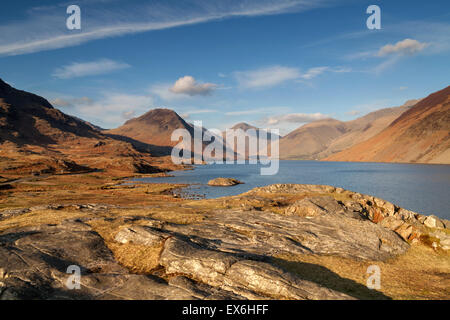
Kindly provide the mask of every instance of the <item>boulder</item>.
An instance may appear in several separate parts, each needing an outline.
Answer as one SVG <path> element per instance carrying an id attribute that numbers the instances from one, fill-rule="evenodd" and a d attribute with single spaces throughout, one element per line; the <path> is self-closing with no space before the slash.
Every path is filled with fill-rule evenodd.
<path id="1" fill-rule="evenodd" d="M 215 178 L 217 179 L 213 179 L 208 182 L 208 185 L 213 186 L 234 186 L 239 184 L 243 184 L 243 182 L 233 178 Z"/>
<path id="2" fill-rule="evenodd" d="M 432 228 L 445 228 L 445 226 L 441 220 L 437 217 L 433 215 L 429 215 L 423 222 L 425 226 Z"/>

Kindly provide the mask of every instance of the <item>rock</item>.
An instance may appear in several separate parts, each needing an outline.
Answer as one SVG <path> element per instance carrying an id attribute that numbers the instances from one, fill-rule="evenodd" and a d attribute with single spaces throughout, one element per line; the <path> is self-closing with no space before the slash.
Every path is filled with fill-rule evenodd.
<path id="1" fill-rule="evenodd" d="M 288 215 L 292 215 L 294 214 L 299 216 L 308 218 L 322 215 L 327 214 L 336 214 L 345 216 L 353 218 L 357 218 L 362 219 L 363 217 L 357 210 L 361 211 L 362 207 L 358 203 L 354 202 L 349 203 L 348 201 L 346 205 L 340 203 L 330 196 L 322 196 L 318 197 L 310 197 L 297 201 L 286 209 L 285 212 Z"/>
<path id="2" fill-rule="evenodd" d="M 385 213 L 389 216 L 393 216 L 395 212 L 395 206 L 391 203 L 382 199 L 374 197 L 373 196 L 373 200 L 376 206 L 382 209 L 384 213 Z"/>
<path id="3" fill-rule="evenodd" d="M 232 186 L 240 184 L 243 184 L 240 181 L 232 178 L 215 178 L 217 179 L 210 180 L 208 183 L 208 185 L 213 186 Z"/>
<path id="4" fill-rule="evenodd" d="M 392 231 L 366 220 L 352 218 L 341 215 L 330 214 L 309 218 L 300 217 L 295 215 L 291 216 L 280 215 L 269 211 L 252 211 L 222 210 L 198 223 L 188 225 L 166 224 L 162 230 L 173 234 L 186 236 L 193 242 L 210 249 L 234 254 L 245 258 L 260 259 L 264 257 L 280 254 L 320 254 L 331 255 L 368 260 L 384 260 L 403 253 L 408 249 L 409 245 Z"/>
<path id="5" fill-rule="evenodd" d="M 444 239 L 440 239 L 440 244 L 442 248 L 442 249 L 446 250 L 450 250 L 450 237 Z"/>
<path id="6" fill-rule="evenodd" d="M 422 233 L 421 232 L 418 228 L 411 224 L 402 220 L 401 220 L 396 217 L 392 216 L 384 219 L 380 222 L 380 225 L 384 227 L 394 231 L 401 236 L 404 240 L 409 241 L 419 237 Z"/>
<path id="7" fill-rule="evenodd" d="M 445 226 L 440 219 L 433 215 L 431 215 L 426 218 L 423 223 L 424 223 L 425 226 L 432 228 L 445 228 Z"/>
<path id="8" fill-rule="evenodd" d="M 29 212 L 31 211 L 27 208 L 22 208 L 18 209 L 10 209 L 4 210 L 0 212 L 0 220 L 2 219 L 11 218 L 9 217 L 18 216 Z"/>
<path id="9" fill-rule="evenodd" d="M 314 199 L 312 199 L 306 198 L 308 199 L 303 199 L 298 201 L 286 208 L 285 213 L 288 215 L 297 215 L 301 217 L 307 217 L 305 218 L 312 217 L 322 215 L 327 213 L 327 211 L 323 208 L 317 205 L 314 201 Z"/>
<path id="10" fill-rule="evenodd" d="M 119 231 L 115 237 L 115 241 L 124 244 L 131 242 L 137 244 L 151 246 L 157 246 L 161 244 L 169 235 L 167 233 L 163 233 L 155 229 L 148 227 L 138 226 L 134 226 L 130 228 L 124 228 Z"/>
<path id="11" fill-rule="evenodd" d="M 297 299 L 351 299 L 348 295 L 325 288 L 309 281 L 303 280 L 279 268 L 260 261 L 245 260 L 229 254 L 210 250 L 175 238 L 171 238 L 166 241 L 164 249 L 161 255 L 161 263 L 169 274 L 181 274 L 202 279 L 203 282 L 251 299 L 267 297 L 274 298 Z"/>
<path id="12" fill-rule="evenodd" d="M 0 235 L 0 265 L 2 269 L 2 274 L 0 292 L 0 300 L 31 299 L 203 299 L 211 298 L 230 299 L 246 299 L 233 293 L 193 281 L 188 286 L 172 285 L 160 278 L 151 276 L 131 274 L 116 262 L 111 252 L 105 245 L 102 238 L 86 224 L 74 221 L 66 221 L 59 225 L 45 225 L 34 227 L 12 229 Z M 71 274 L 66 274 L 67 268 L 72 265 L 80 266 L 81 271 L 80 290 L 70 290 L 65 284 Z"/>

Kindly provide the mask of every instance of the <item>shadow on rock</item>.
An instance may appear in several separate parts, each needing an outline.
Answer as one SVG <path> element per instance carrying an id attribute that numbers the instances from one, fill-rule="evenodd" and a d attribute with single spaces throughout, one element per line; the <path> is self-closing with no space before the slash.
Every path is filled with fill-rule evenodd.
<path id="1" fill-rule="evenodd" d="M 343 278 L 332 271 L 320 265 L 310 263 L 289 261 L 277 258 L 272 258 L 273 263 L 280 266 L 289 271 L 296 274 L 299 278 L 313 282 L 333 290 L 344 293 L 355 298 L 365 300 L 391 300 L 391 298 L 380 292 L 369 288 L 361 284 L 350 279 Z"/>

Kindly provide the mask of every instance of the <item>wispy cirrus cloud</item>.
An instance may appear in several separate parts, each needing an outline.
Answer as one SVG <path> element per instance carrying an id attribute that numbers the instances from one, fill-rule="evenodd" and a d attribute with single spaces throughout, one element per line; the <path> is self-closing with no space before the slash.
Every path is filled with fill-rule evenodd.
<path id="1" fill-rule="evenodd" d="M 289 12 L 299 12 L 326 5 L 336 0 L 220 0 L 213 1 L 199 0 L 188 0 L 182 3 L 176 3 L 158 0 L 144 4 L 133 1 L 103 1 L 85 2 L 81 3 L 82 15 L 82 31 L 69 31 L 65 29 L 65 10 L 61 9 L 70 3 L 61 2 L 56 5 L 40 7 L 36 15 L 36 10 L 28 9 L 29 18 L 24 20 L 0 25 L 0 55 L 16 55 L 79 45 L 86 42 L 105 38 L 177 27 L 236 17 L 247 17 L 278 14 Z"/>
<path id="2" fill-rule="evenodd" d="M 104 74 L 119 70 L 125 69 L 131 67 L 128 64 L 107 59 L 101 59 L 96 61 L 79 63 L 73 63 L 59 68 L 54 71 L 53 76 L 60 79 L 66 79 L 97 75 Z"/>
<path id="3" fill-rule="evenodd" d="M 245 115 L 266 114 L 271 114 L 275 112 L 288 112 L 292 109 L 288 107 L 264 107 L 266 108 L 246 109 L 237 111 L 233 111 L 227 112 L 224 114 L 227 116 L 241 116 Z"/>
<path id="4" fill-rule="evenodd" d="M 271 126 L 280 124 L 285 123 L 291 123 L 296 124 L 314 122 L 312 121 L 322 120 L 330 117 L 326 115 L 321 113 L 314 113 L 310 114 L 306 113 L 293 113 L 290 114 L 277 115 L 265 118 L 263 121 L 266 125 Z"/>
<path id="5" fill-rule="evenodd" d="M 245 71 L 241 71 L 235 72 L 235 77 L 241 87 L 246 88 L 263 88 L 272 87 L 280 84 L 290 80 L 298 79 L 300 76 L 300 70 L 296 68 L 281 66 L 272 66 L 255 70 Z"/>
<path id="6" fill-rule="evenodd" d="M 144 113 L 155 107 L 154 100 L 150 95 L 134 95 L 125 93 L 111 92 L 104 91 L 100 93 L 100 97 L 95 99 L 84 97 L 57 97 L 49 101 L 56 107 L 70 108 L 70 114 L 78 115 L 82 118 L 106 128 L 112 128 L 123 124 L 124 120 L 128 120 L 136 115 Z"/>
<path id="7" fill-rule="evenodd" d="M 239 71 L 234 73 L 236 79 L 242 88 L 258 89 L 259 88 L 267 88 L 276 86 L 292 80 L 310 80 L 327 72 L 341 73 L 346 72 L 351 72 L 350 68 L 324 66 L 309 68 L 303 73 L 299 68 L 275 65 L 277 66 L 264 67 L 259 69 L 246 71 Z"/>
<path id="8" fill-rule="evenodd" d="M 181 114 L 181 116 L 182 118 L 187 119 L 191 118 L 192 115 L 204 114 L 213 113 L 217 113 L 218 111 L 219 110 L 211 109 L 193 109 L 195 110 L 190 110 Z"/>

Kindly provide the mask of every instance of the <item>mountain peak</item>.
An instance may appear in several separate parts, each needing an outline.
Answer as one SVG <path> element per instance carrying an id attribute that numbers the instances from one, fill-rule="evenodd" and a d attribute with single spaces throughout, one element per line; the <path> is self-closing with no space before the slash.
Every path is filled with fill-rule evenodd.
<path id="1" fill-rule="evenodd" d="M 151 110 L 140 116 L 126 121 L 124 125 L 130 124 L 138 122 L 144 122 L 148 124 L 155 123 L 170 123 L 174 124 L 178 122 L 184 123 L 184 120 L 174 111 L 170 109 L 164 108 L 157 108 Z"/>
<path id="2" fill-rule="evenodd" d="M 117 135 L 123 136 L 140 141 L 144 143 L 160 146 L 174 146 L 177 142 L 171 141 L 171 135 L 174 130 L 179 129 L 186 129 L 190 132 L 193 132 L 192 126 L 187 123 L 173 110 L 165 108 L 157 108 L 151 110 L 140 116 L 126 121 L 121 127 L 106 131 L 107 133 Z"/>
<path id="3" fill-rule="evenodd" d="M 242 122 L 232 126 L 234 127 L 230 128 L 234 130 L 241 129 L 244 131 L 248 131 L 246 130 L 253 129 L 258 130 L 258 128 L 247 123 L 243 122 Z"/>

